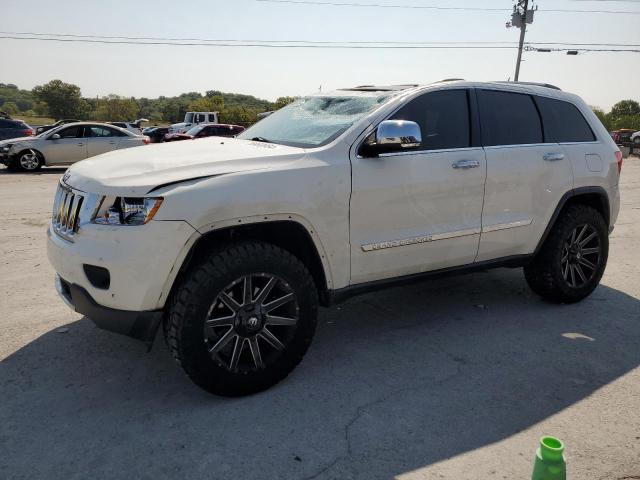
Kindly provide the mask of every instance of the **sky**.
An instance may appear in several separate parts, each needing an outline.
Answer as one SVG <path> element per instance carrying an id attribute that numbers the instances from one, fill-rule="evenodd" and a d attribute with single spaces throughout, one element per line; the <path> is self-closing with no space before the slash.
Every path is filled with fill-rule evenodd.
<path id="1" fill-rule="evenodd" d="M 513 79 L 517 51 L 513 49 L 475 50 L 451 49 L 331 49 L 91 44 L 0 39 L 0 82 L 17 84 L 20 88 L 30 88 L 56 78 L 79 85 L 85 97 L 112 94 L 141 97 L 171 96 L 186 92 L 213 90 L 249 94 L 270 100 L 289 95 L 294 96 L 364 84 L 428 83 L 450 77 L 482 81 Z M 337 6 L 266 2 L 255 0 L 157 0 L 61 1 L 39 0 L 0 0 L 1 31 L 89 35 L 245 40 L 297 40 L 347 42 L 518 42 L 519 30 L 505 28 L 510 12 Z M 629 98 L 640 101 L 640 53 L 587 53 L 572 57 L 560 52 L 547 53 L 525 52 L 519 80 L 551 83 L 581 96 L 590 104 L 608 110 L 616 101 Z M 547 12 L 543 9 L 622 10 L 640 12 L 640 1 L 539 0 L 534 23 L 528 27 L 526 41 L 537 42 L 613 43 L 640 45 L 640 15 Z M 512 8 L 513 0 L 456 1 L 446 0 L 332 0 L 338 2 L 396 5 Z"/>

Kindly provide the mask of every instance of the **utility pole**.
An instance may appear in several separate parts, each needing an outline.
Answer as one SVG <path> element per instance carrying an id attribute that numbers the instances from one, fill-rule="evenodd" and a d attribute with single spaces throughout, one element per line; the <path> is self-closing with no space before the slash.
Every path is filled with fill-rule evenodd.
<path id="1" fill-rule="evenodd" d="M 526 30 L 526 25 L 533 23 L 534 12 L 534 8 L 529 9 L 529 0 L 517 0 L 514 6 L 511 21 L 507 22 L 506 26 L 509 28 L 513 27 L 520 28 L 520 35 L 514 82 L 519 80 L 520 67 L 522 59 L 522 55 Z"/>

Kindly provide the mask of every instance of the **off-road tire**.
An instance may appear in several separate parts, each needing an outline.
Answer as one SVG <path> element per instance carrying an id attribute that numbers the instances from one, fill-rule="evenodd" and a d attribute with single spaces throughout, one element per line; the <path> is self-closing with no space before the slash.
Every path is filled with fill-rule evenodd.
<path id="1" fill-rule="evenodd" d="M 166 339 L 171 353 L 193 382 L 210 393 L 226 396 L 239 396 L 252 394 L 267 389 L 285 378 L 301 361 L 311 342 L 316 328 L 318 304 L 317 291 L 312 277 L 303 263 L 288 251 L 271 244 L 259 242 L 245 242 L 227 246 L 211 253 L 189 271 L 173 296 L 166 322 Z M 276 276 L 285 281 L 295 295 L 298 308 L 298 319 L 290 338 L 285 347 L 272 362 L 261 368 L 247 372 L 230 371 L 227 365 L 222 365 L 209 354 L 209 346 L 205 339 L 204 327 L 206 318 L 210 315 L 212 303 L 231 282 L 248 275 L 264 272 Z"/>
<path id="2" fill-rule="evenodd" d="M 580 301 L 593 292 L 599 283 L 605 270 L 608 254 L 608 227 L 601 213 L 589 206 L 581 204 L 575 204 L 569 206 L 561 213 L 540 250 L 531 263 L 524 268 L 525 278 L 531 289 L 536 293 L 547 300 L 559 303 L 574 303 Z M 572 287 L 569 280 L 564 279 L 562 265 L 563 252 L 566 243 L 574 230 L 584 225 L 589 225 L 597 234 L 599 241 L 600 253 L 596 268 L 590 278 L 582 285 L 578 287 Z"/>

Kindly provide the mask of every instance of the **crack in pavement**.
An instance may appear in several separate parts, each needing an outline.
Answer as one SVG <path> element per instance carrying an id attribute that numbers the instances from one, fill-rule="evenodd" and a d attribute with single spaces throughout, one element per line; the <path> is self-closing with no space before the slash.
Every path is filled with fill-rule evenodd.
<path id="1" fill-rule="evenodd" d="M 386 402 L 395 396 L 428 388 L 433 388 L 433 386 L 441 386 L 461 374 L 463 366 L 467 365 L 467 361 L 452 354 L 437 346 L 442 353 L 453 361 L 456 366 L 456 371 L 450 375 L 436 381 L 430 381 L 416 386 L 404 388 L 390 392 L 376 399 L 358 406 L 354 415 L 344 426 L 344 436 L 345 450 L 342 454 L 337 456 L 331 461 L 317 472 L 308 477 L 304 477 L 304 480 L 314 480 L 321 477 L 325 473 L 330 470 L 341 461 L 351 458 L 353 454 L 351 436 L 351 428 L 362 416 L 367 409 Z"/>

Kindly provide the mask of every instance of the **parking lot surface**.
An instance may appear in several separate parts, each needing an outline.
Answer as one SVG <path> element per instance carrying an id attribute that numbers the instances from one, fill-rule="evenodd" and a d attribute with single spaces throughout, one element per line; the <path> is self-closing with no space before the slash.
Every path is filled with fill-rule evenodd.
<path id="1" fill-rule="evenodd" d="M 626 158 L 623 169 L 621 213 L 611 239 L 609 264 L 601 285 L 590 298 L 576 305 L 552 305 L 537 298 L 527 287 L 521 271 L 502 269 L 431 281 L 354 298 L 344 304 L 321 311 L 318 333 L 304 361 L 284 382 L 261 394 L 239 399 L 216 398 L 196 388 L 172 360 L 159 336 L 150 354 L 140 342 L 96 329 L 91 321 L 69 310 L 57 297 L 45 251 L 46 231 L 55 187 L 63 169 L 46 169 L 34 175 L 10 174 L 0 168 L 0 479 L 106 478 L 361 479 L 529 479 L 538 438 L 545 433 L 564 439 L 570 479 L 640 479 L 640 158 Z"/>

